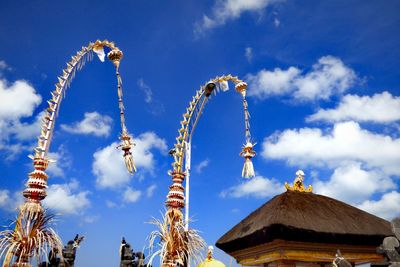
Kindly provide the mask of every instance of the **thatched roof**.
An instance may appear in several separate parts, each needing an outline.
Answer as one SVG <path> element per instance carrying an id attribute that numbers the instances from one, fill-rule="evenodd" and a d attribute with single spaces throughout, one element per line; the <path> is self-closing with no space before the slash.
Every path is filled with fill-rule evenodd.
<path id="1" fill-rule="evenodd" d="M 216 246 L 227 252 L 231 252 L 267 243 L 277 239 L 306 242 L 357 245 L 369 245 L 378 246 L 382 241 L 384 237 L 392 234 L 389 222 L 340 201 L 324 196 L 312 193 L 306 193 L 300 192 L 288 191 L 275 197 L 253 212 L 225 234 L 217 241 Z"/>

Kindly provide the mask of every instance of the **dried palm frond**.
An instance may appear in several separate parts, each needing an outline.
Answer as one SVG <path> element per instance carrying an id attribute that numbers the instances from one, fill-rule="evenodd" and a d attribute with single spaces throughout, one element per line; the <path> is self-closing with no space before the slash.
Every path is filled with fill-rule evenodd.
<path id="1" fill-rule="evenodd" d="M 185 224 L 182 219 L 182 215 L 180 211 L 176 210 L 168 210 L 164 216 L 163 214 L 161 219 L 154 219 L 149 223 L 155 225 L 158 229 L 152 232 L 149 237 L 149 244 L 150 258 L 148 264 L 149 266 L 157 255 L 160 257 L 160 266 L 177 266 L 179 265 L 183 266 L 189 259 L 193 259 L 196 262 L 200 262 L 202 258 L 201 252 L 206 247 L 206 243 L 200 235 L 198 231 L 193 229 L 185 230 Z M 157 245 L 158 250 L 154 251 L 154 250 Z"/>
<path id="2" fill-rule="evenodd" d="M 0 232 L 0 258 L 5 256 L 3 267 L 15 267 L 30 266 L 29 261 L 33 256 L 38 261 L 46 259 L 49 251 L 62 251 L 62 242 L 56 232 L 50 227 L 53 222 L 54 216 L 43 211 L 34 217 L 24 213 L 21 213 L 13 224 L 8 228 L 15 226 L 14 230 L 4 230 Z"/>

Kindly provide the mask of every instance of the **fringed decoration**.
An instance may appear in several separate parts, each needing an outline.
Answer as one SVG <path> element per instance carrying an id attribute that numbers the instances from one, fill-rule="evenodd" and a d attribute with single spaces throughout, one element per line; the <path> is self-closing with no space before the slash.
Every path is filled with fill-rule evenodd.
<path id="1" fill-rule="evenodd" d="M 251 160 L 256 154 L 256 153 L 253 149 L 253 147 L 256 145 L 249 142 L 244 145 L 240 155 L 241 156 L 245 158 L 245 160 L 242 172 L 242 177 L 245 178 L 250 178 L 255 176 L 255 173 L 252 161 Z"/>
<path id="2" fill-rule="evenodd" d="M 193 229 L 185 230 L 185 224 L 182 213 L 179 209 L 169 209 L 162 218 L 162 220 L 154 219 L 149 223 L 156 225 L 158 229 L 152 232 L 149 237 L 150 243 L 149 247 L 150 253 L 150 258 L 148 263 L 150 266 L 155 256 L 160 256 L 160 266 L 165 267 L 170 267 L 183 266 L 190 258 L 197 262 L 201 262 L 201 252 L 205 247 L 205 242 L 196 230 Z M 159 250 L 153 251 L 157 241 Z"/>
<path id="3" fill-rule="evenodd" d="M 122 133 L 120 139 L 123 143 L 118 147 L 125 152 L 123 155 L 125 164 L 127 169 L 131 174 L 137 171 L 134 162 L 132 155 L 131 150 L 135 144 L 133 143 L 132 138 L 128 133 L 125 122 L 125 108 L 123 102 L 122 80 L 119 72 L 119 68 L 120 64 L 123 54 L 119 49 L 115 48 L 109 52 L 107 56 L 113 63 L 116 68 L 116 73 L 118 88 L 117 86 L 118 102 L 120 111 L 120 115 L 121 129 Z"/>
<path id="4" fill-rule="evenodd" d="M 62 242 L 59 237 L 51 227 L 54 216 L 47 214 L 44 210 L 36 215 L 33 219 L 29 214 L 20 213 L 20 214 L 15 222 L 15 226 L 14 230 L 5 230 L 0 232 L 0 255 L 5 255 L 5 259 L 3 263 L 3 267 L 21 267 L 32 266 L 29 264 L 29 260 L 32 256 L 38 260 L 42 260 L 46 259 L 49 251 L 62 251 Z"/>
<path id="5" fill-rule="evenodd" d="M 135 166 L 131 151 L 132 147 L 135 145 L 132 141 L 132 137 L 126 134 L 125 135 L 121 135 L 120 139 L 122 142 L 117 148 L 121 149 L 124 153 L 123 156 L 126 167 L 129 173 L 132 173 L 137 172 L 136 166 Z"/>
<path id="6" fill-rule="evenodd" d="M 182 169 L 186 151 L 184 150 L 185 142 L 190 142 L 194 131 L 205 106 L 212 93 L 229 90 L 228 81 L 232 81 L 235 85 L 236 90 L 242 94 L 245 113 L 246 143 L 240 155 L 245 158 L 245 164 L 242 175 L 247 178 L 255 176 L 254 169 L 251 160 L 256 154 L 253 149 L 254 144 L 251 143 L 250 128 L 249 119 L 250 115 L 247 109 L 247 103 L 245 99 L 247 84 L 236 77 L 231 75 L 226 75 L 212 79 L 199 89 L 190 101 L 189 106 L 183 116 L 174 147 L 170 151 L 170 155 L 174 157 L 173 170 L 168 173 L 172 176 L 173 183 L 169 188 L 166 203 L 167 211 L 162 220 L 156 220 L 152 222 L 159 227 L 159 230 L 153 232 L 150 237 L 150 248 L 152 248 L 157 237 L 160 239 L 160 249 L 151 254 L 149 265 L 155 256 L 160 255 L 160 266 L 165 267 L 174 267 L 178 265 L 185 265 L 189 258 L 196 258 L 199 253 L 199 248 L 205 248 L 205 243 L 195 231 L 189 229 L 185 231 L 187 224 L 183 219 L 182 210 L 185 205 L 185 196 L 183 182 L 185 175 Z"/>
<path id="7" fill-rule="evenodd" d="M 245 160 L 242 172 L 242 178 L 250 178 L 255 176 L 254 166 L 251 160 L 257 154 L 253 149 L 256 143 L 251 143 L 250 122 L 250 114 L 248 110 L 248 104 L 246 98 L 247 83 L 240 81 L 235 84 L 236 91 L 242 95 L 243 99 L 244 116 L 245 122 L 245 138 L 246 142 L 242 149 L 240 156 L 244 157 Z"/>
<path id="8" fill-rule="evenodd" d="M 108 47 L 113 51 L 118 50 L 115 46 L 115 44 L 106 40 L 102 41 L 98 40 L 95 42 L 90 42 L 88 46 L 84 47 L 73 56 L 69 62 L 67 62 L 66 67 L 62 70 L 62 74 L 57 78 L 58 82 L 56 83 L 54 91 L 50 93 L 52 97 L 48 102 L 49 106 L 47 109 L 44 117 L 40 135 L 38 139 L 38 144 L 35 150 L 35 157 L 39 157 L 44 158 L 46 155 L 50 146 L 56 118 L 60 108 L 61 101 L 75 76 L 77 71 L 82 69 L 86 62 L 91 61 L 93 57 L 93 51 L 98 55 L 101 61 L 104 61 L 104 47 Z"/>
<path id="9" fill-rule="evenodd" d="M 51 92 L 51 98 L 48 102 L 48 107 L 45 111 L 40 132 L 37 145 L 31 157 L 34 163 L 34 170 L 30 174 L 23 195 L 26 199 L 25 203 L 20 206 L 19 214 L 15 225 L 15 229 L 0 232 L 0 257 L 4 255 L 3 267 L 16 266 L 30 266 L 29 261 L 32 256 L 38 259 L 42 256 L 47 256 L 47 249 L 62 251 L 62 245 L 61 241 L 57 235 L 48 225 L 53 217 L 46 214 L 40 202 L 46 197 L 47 180 L 48 178 L 45 171 L 50 161 L 46 156 L 48 152 L 52 138 L 56 119 L 59 111 L 61 102 L 77 71 L 81 70 L 85 63 L 93 58 L 93 51 L 99 56 L 100 60 L 104 61 L 104 46 L 108 47 L 119 55 L 113 55 L 112 58 L 114 65 L 119 66 L 119 61 L 123 54 L 118 50 L 113 42 L 97 40 L 95 43 L 91 42 L 87 47 L 84 47 L 74 55 L 63 70 L 61 75 L 57 79 L 58 81 L 53 92 Z M 130 139 L 125 141 L 127 133 L 124 129 L 122 137 L 124 144 L 126 163 L 132 170 L 135 169 L 128 147 L 132 145 Z"/>

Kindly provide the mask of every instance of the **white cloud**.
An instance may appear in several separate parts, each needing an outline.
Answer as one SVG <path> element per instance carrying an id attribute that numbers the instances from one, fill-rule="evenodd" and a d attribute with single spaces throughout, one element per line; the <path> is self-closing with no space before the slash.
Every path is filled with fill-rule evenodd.
<path id="1" fill-rule="evenodd" d="M 11 129 L 10 128 L 8 134 L 13 134 L 13 136 L 20 141 L 31 141 L 35 139 L 35 138 L 39 136 L 41 127 L 43 123 L 42 124 L 42 119 L 44 116 L 45 112 L 43 111 L 36 115 L 36 116 L 33 122 L 31 123 L 20 122 L 19 120 L 15 121 L 12 123 L 13 125 Z"/>
<path id="2" fill-rule="evenodd" d="M 138 79 L 137 83 L 140 89 L 144 92 L 145 96 L 145 102 L 149 104 L 150 103 L 152 102 L 153 98 L 153 93 L 151 88 L 144 82 L 143 78 L 139 78 L 141 79 Z"/>
<path id="3" fill-rule="evenodd" d="M 210 162 L 209 159 L 205 159 L 195 166 L 195 168 L 194 168 L 197 173 L 201 173 L 203 169 L 207 167 L 208 166 Z"/>
<path id="4" fill-rule="evenodd" d="M 127 171 L 123 159 L 122 152 L 116 149 L 118 143 L 115 142 L 110 145 L 95 152 L 93 156 L 94 160 L 92 167 L 92 171 L 96 177 L 96 183 L 99 187 L 106 188 L 116 188 L 128 183 L 129 183 L 131 177 Z"/>
<path id="5" fill-rule="evenodd" d="M 99 187 L 106 188 L 117 188 L 129 183 L 131 176 L 127 171 L 123 159 L 122 152 L 116 149 L 118 143 L 112 143 L 112 144 L 95 152 L 93 156 L 94 160 L 92 167 L 92 170 L 96 177 L 96 182 Z M 133 139 L 136 144 L 137 145 L 132 148 L 132 155 L 139 173 L 143 170 L 151 172 L 154 170 L 155 161 L 152 151 L 157 150 L 164 154 L 167 152 L 167 148 L 166 141 L 157 136 L 154 132 L 146 132 Z"/>
<path id="6" fill-rule="evenodd" d="M 47 207 L 57 212 L 64 214 L 81 214 L 84 210 L 90 206 L 90 201 L 88 198 L 89 191 L 85 191 L 77 192 L 79 186 L 77 181 L 74 180 L 69 183 L 63 184 L 56 184 L 50 185 L 47 191 L 48 196 L 44 199 L 43 204 Z"/>
<path id="7" fill-rule="evenodd" d="M 31 147 L 32 144 L 25 144 L 28 142 L 32 142 L 35 135 L 39 134 L 40 128 L 40 121 L 41 115 L 38 115 L 33 123 L 21 122 L 25 118 L 31 117 L 35 109 L 41 102 L 41 97 L 29 83 L 23 80 L 18 80 L 11 84 L 6 79 L 0 79 L 0 150 L 3 150 L 7 151 L 7 159 L 13 159 L 18 153 Z"/>
<path id="8" fill-rule="evenodd" d="M 203 15 L 202 20 L 195 25 L 195 34 L 200 35 L 209 30 L 219 26 L 223 25 L 230 20 L 236 19 L 240 17 L 242 13 L 247 12 L 259 12 L 263 10 L 268 6 L 281 2 L 280 0 L 217 0 L 212 10 L 211 15 Z"/>
<path id="9" fill-rule="evenodd" d="M 168 149 L 166 141 L 158 136 L 153 132 L 146 132 L 133 139 L 136 145 L 133 149 L 132 153 L 135 161 L 138 168 L 140 167 L 150 171 L 153 171 L 155 163 L 154 156 L 151 150 L 155 149 L 162 153 L 162 154 L 166 154 Z"/>
<path id="10" fill-rule="evenodd" d="M 299 166 L 314 166 L 318 167 L 327 166 L 333 168 L 341 165 L 347 161 L 356 161 L 361 162 L 369 168 L 380 168 L 387 175 L 400 175 L 400 139 L 396 139 L 389 136 L 374 133 L 360 128 L 359 124 L 355 122 L 336 123 L 333 128 L 324 133 L 319 128 L 304 128 L 284 131 L 273 135 L 264 140 L 261 155 L 265 158 L 286 160 L 290 165 Z"/>
<path id="11" fill-rule="evenodd" d="M 23 117 L 28 117 L 32 115 L 35 108 L 40 104 L 42 100 L 40 95 L 36 94 L 35 90 L 28 82 L 21 80 L 16 81 L 10 85 L 9 85 L 7 81 L 3 79 L 0 79 L 0 120 L 17 120 Z"/>
<path id="12" fill-rule="evenodd" d="M 91 134 L 97 136 L 109 136 L 111 130 L 111 126 L 112 120 L 109 116 L 99 114 L 98 112 L 88 112 L 84 114 L 84 118 L 82 121 L 73 123 L 71 126 L 62 124 L 61 127 L 65 131 L 76 134 L 84 134 L 88 135 Z"/>
<path id="13" fill-rule="evenodd" d="M 108 200 L 106 202 L 106 206 L 109 208 L 113 208 L 117 207 L 117 204 L 115 202 Z"/>
<path id="14" fill-rule="evenodd" d="M 86 215 L 88 216 L 84 216 L 83 219 L 84 222 L 89 224 L 92 223 L 96 222 L 101 217 L 97 215 Z"/>
<path id="15" fill-rule="evenodd" d="M 331 122 L 335 122 L 349 120 L 353 120 L 361 122 L 389 123 L 400 120 L 400 97 L 393 96 L 389 92 L 385 91 L 385 92 L 375 94 L 372 96 L 345 95 L 341 100 L 337 107 L 333 109 L 321 109 L 316 113 L 308 117 L 306 121 L 316 121 L 321 120 Z"/>
<path id="16" fill-rule="evenodd" d="M 248 62 L 250 63 L 252 61 L 253 57 L 253 51 L 251 47 L 246 47 L 245 50 L 245 56 Z"/>
<path id="17" fill-rule="evenodd" d="M 6 211 L 14 211 L 23 203 L 24 199 L 21 193 L 22 192 L 14 192 L 14 194 L 11 194 L 9 190 L 4 190 L 0 189 L 0 208 Z"/>
<path id="18" fill-rule="evenodd" d="M 246 76 L 250 84 L 248 94 L 250 96 L 254 96 L 260 99 L 264 99 L 270 96 L 276 96 L 288 94 L 293 91 L 295 79 L 298 77 L 301 71 L 295 67 L 291 67 L 286 70 L 282 70 L 279 68 L 275 68 L 274 71 L 269 71 L 264 69 L 260 71 L 255 75 L 250 74 Z"/>
<path id="19" fill-rule="evenodd" d="M 276 195 L 283 192 L 284 190 L 283 184 L 280 183 L 274 179 L 270 179 L 259 176 L 254 177 L 243 182 L 236 186 L 231 187 L 228 189 L 221 192 L 220 195 L 222 197 L 232 197 L 236 198 L 245 197 L 252 196 L 250 197 L 264 198 Z"/>
<path id="20" fill-rule="evenodd" d="M 125 191 L 123 195 L 123 198 L 124 202 L 131 203 L 137 202 L 140 198 L 142 193 L 140 192 L 142 191 L 132 189 L 131 187 L 128 187 Z"/>
<path id="21" fill-rule="evenodd" d="M 316 193 L 329 196 L 333 198 L 341 200 L 347 203 L 358 204 L 370 198 L 373 194 L 385 192 L 389 189 L 394 189 L 396 186 L 394 182 L 385 174 L 378 170 L 370 170 L 368 171 L 361 168 L 361 164 L 356 162 L 349 162 L 335 169 L 332 175 L 328 181 L 316 181 L 313 186 Z"/>
<path id="22" fill-rule="evenodd" d="M 150 86 L 145 83 L 142 77 L 141 79 L 138 79 L 137 84 L 139 87 L 139 89 L 143 91 L 145 98 L 145 102 L 148 104 L 149 110 L 153 115 L 158 115 L 164 112 L 165 109 L 163 104 L 159 101 L 153 96 L 153 92 Z"/>
<path id="23" fill-rule="evenodd" d="M 378 200 L 365 200 L 362 204 L 358 205 L 358 208 L 362 209 L 377 216 L 390 220 L 396 217 L 400 216 L 400 192 L 392 191 L 385 194 Z"/>
<path id="24" fill-rule="evenodd" d="M 146 189 L 146 196 L 149 198 L 153 196 L 154 192 L 157 187 L 158 186 L 154 184 L 150 186 Z"/>
<path id="25" fill-rule="evenodd" d="M 5 70 L 8 68 L 9 68 L 9 67 L 5 61 L 4 60 L 0 60 L 0 71 Z"/>
<path id="26" fill-rule="evenodd" d="M 59 145 L 57 152 L 50 152 L 49 151 L 48 156 L 51 160 L 55 160 L 55 162 L 51 162 L 48 167 L 46 171 L 47 172 L 52 176 L 61 177 L 65 177 L 65 174 L 64 169 L 70 167 L 72 162 L 69 154 L 63 145 L 61 145 L 60 147 Z"/>
<path id="27" fill-rule="evenodd" d="M 328 99 L 335 94 L 341 94 L 350 88 L 355 82 L 357 77 L 354 71 L 348 67 L 338 58 L 331 56 L 324 56 L 319 59 L 317 63 L 313 65 L 311 70 L 307 73 L 301 74 L 302 71 L 295 67 L 290 67 L 286 70 L 282 70 L 278 68 L 272 71 L 263 69 L 256 74 L 248 74 L 247 77 L 250 86 L 249 95 L 260 99 L 264 99 L 271 96 L 287 95 L 301 101 L 310 101 L 318 99 Z"/>

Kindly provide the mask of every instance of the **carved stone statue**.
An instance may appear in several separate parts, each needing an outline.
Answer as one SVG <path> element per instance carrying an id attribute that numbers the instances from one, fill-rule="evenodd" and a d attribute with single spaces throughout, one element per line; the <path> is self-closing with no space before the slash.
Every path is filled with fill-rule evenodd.
<path id="1" fill-rule="evenodd" d="M 145 262 L 145 255 L 141 252 L 134 252 L 129 243 L 126 242 L 125 238 L 122 238 L 120 249 L 120 267 L 143 267 L 146 265 Z"/>
<path id="2" fill-rule="evenodd" d="M 389 267 L 400 267 L 400 218 L 395 218 L 394 220 L 393 218 L 391 225 L 392 225 L 392 229 L 394 236 L 385 237 L 382 244 L 377 248 L 377 252 L 381 254 L 384 254 L 389 264 Z"/>
<path id="3" fill-rule="evenodd" d="M 43 262 L 38 266 L 41 267 L 74 267 L 74 263 L 76 255 L 76 251 L 80 244 L 84 238 L 84 237 L 77 234 L 73 240 L 68 241 L 67 245 L 62 249 L 63 260 L 56 256 L 59 252 L 50 251 L 48 259 L 49 259 L 49 262 Z"/>
<path id="4" fill-rule="evenodd" d="M 76 255 L 76 251 L 80 244 L 84 238 L 83 236 L 79 236 L 78 233 L 73 240 L 68 241 L 67 245 L 64 247 L 62 253 L 64 260 L 60 262 L 59 267 L 74 267 L 74 263 Z"/>

